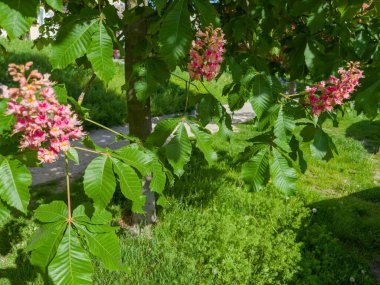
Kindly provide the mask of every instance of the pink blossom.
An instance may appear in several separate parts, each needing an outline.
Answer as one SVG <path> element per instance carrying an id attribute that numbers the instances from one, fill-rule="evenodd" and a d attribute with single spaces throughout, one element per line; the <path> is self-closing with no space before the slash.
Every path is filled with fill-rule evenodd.
<path id="1" fill-rule="evenodd" d="M 224 51 L 224 35 L 221 28 L 213 29 L 212 25 L 208 26 L 205 31 L 198 31 L 196 35 L 196 39 L 192 43 L 192 47 L 189 53 L 190 57 L 190 61 L 188 64 L 188 69 L 190 76 L 191 80 L 199 80 L 206 77 L 206 80 L 211 81 L 219 73 L 220 69 L 220 65 L 223 61 L 222 55 Z"/>
<path id="2" fill-rule="evenodd" d="M 27 77 L 25 73 L 30 69 L 32 63 L 30 62 L 25 65 L 20 65 L 10 64 L 8 70 L 14 81 L 19 83 L 20 87 L 7 89 L 7 93 L 3 92 L 0 98 L 10 99 L 7 103 L 8 106 L 6 114 L 15 116 L 16 121 L 13 127 L 13 133 L 22 133 L 19 145 L 20 149 L 38 149 L 38 159 L 43 163 L 52 163 L 58 159 L 60 151 L 67 152 L 70 147 L 70 139 L 76 140 L 84 136 L 82 129 L 81 124 L 76 115 L 72 112 L 69 106 L 58 104 L 54 90 L 51 86 L 55 83 L 50 81 L 48 74 L 43 75 L 36 70 L 31 71 Z"/>
<path id="3" fill-rule="evenodd" d="M 363 75 L 363 71 L 359 69 L 359 63 L 349 62 L 347 65 L 347 69 L 340 67 L 338 71 L 340 78 L 331 75 L 327 82 L 323 81 L 317 83 L 312 87 L 306 86 L 305 93 L 307 94 L 306 105 L 311 107 L 313 115 L 318 116 L 324 112 L 333 110 L 334 106 L 343 104 L 345 99 L 349 99 L 351 95 L 359 84 L 359 80 L 364 77 Z"/>

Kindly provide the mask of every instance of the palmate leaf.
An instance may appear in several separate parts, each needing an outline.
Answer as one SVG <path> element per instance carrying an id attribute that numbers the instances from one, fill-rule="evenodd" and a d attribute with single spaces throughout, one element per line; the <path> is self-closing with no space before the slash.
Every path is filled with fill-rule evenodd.
<path id="1" fill-rule="evenodd" d="M 133 145 L 131 145 L 120 148 L 114 152 L 115 154 L 114 156 L 118 159 L 135 168 L 143 175 L 147 175 L 150 171 L 150 169 L 149 165 L 152 161 L 152 157 L 148 154 Z"/>
<path id="2" fill-rule="evenodd" d="M 159 123 L 155 126 L 154 130 L 147 139 L 146 141 L 146 145 L 149 146 L 156 146 L 158 147 L 163 145 L 167 139 L 172 133 L 180 122 L 181 122 L 181 118 L 170 118 L 157 122 Z"/>
<path id="3" fill-rule="evenodd" d="M 91 39 L 91 43 L 87 52 L 87 56 L 92 65 L 96 75 L 102 80 L 108 82 L 113 78 L 115 71 L 115 66 L 112 59 L 113 53 L 113 45 L 112 40 L 105 27 L 101 21 L 96 27 Z"/>
<path id="4" fill-rule="evenodd" d="M 108 205 L 113 195 L 116 188 L 116 182 L 115 177 L 113 172 L 112 163 L 111 159 L 107 156 L 101 156 L 93 159 L 87 167 L 83 178 L 84 190 L 87 196 L 94 200 L 95 205 L 98 205 L 104 207 Z"/>
<path id="5" fill-rule="evenodd" d="M 34 265 L 39 267 L 44 271 L 55 255 L 59 244 L 62 238 L 67 225 L 68 211 L 66 204 L 62 201 L 54 201 L 49 204 L 44 204 L 38 207 L 35 211 L 35 218 L 44 223 L 33 236 L 26 249 L 28 251 L 32 251 L 31 258 L 31 263 Z"/>
<path id="6" fill-rule="evenodd" d="M 144 213 L 143 208 L 146 199 L 146 195 L 142 195 L 142 182 L 134 170 L 128 165 L 117 159 L 112 158 L 112 160 L 115 172 L 118 175 L 120 184 L 121 191 L 125 197 L 132 201 L 132 211 L 136 213 Z"/>
<path id="7" fill-rule="evenodd" d="M 241 174 L 244 181 L 250 185 L 254 191 L 259 191 L 265 186 L 269 179 L 269 147 L 265 146 L 260 150 L 247 162 L 243 165 Z"/>
<path id="8" fill-rule="evenodd" d="M 8 35 L 11 39 L 18 38 L 27 32 L 35 19 L 37 12 L 37 6 L 40 1 L 34 0 L 27 1 L 17 0 L 0 0 L 0 24 L 6 31 Z"/>
<path id="9" fill-rule="evenodd" d="M 92 35 L 95 32 L 98 25 L 98 20 L 95 19 L 87 21 L 79 21 L 68 24 L 61 27 L 58 34 L 57 39 L 52 49 L 51 61 L 53 68 L 63 68 L 85 54 L 91 42 Z"/>
<path id="10" fill-rule="evenodd" d="M 206 27 L 213 23 L 214 27 L 219 25 L 220 23 L 220 19 L 217 12 L 214 7 L 210 2 L 211 1 L 198 0 L 194 0 L 194 3 L 197 10 L 199 14 L 199 17 L 201 21 L 203 27 Z"/>
<path id="11" fill-rule="evenodd" d="M 47 266 L 51 262 L 55 255 L 60 242 L 61 242 L 64 232 L 66 228 L 66 222 L 56 222 L 41 226 L 33 236 L 26 249 L 26 251 L 32 251 L 30 260 L 33 265 L 38 267 L 45 271 Z"/>
<path id="12" fill-rule="evenodd" d="M 314 158 L 327 160 L 327 161 L 333 157 L 334 153 L 337 153 L 336 148 L 330 136 L 326 133 L 320 128 L 317 128 L 314 135 L 314 140 L 310 147 L 311 154 Z"/>
<path id="13" fill-rule="evenodd" d="M 144 67 L 140 68 L 139 74 L 140 78 L 135 84 L 134 87 L 136 91 L 136 95 L 137 99 L 143 102 L 150 96 L 157 91 L 158 87 L 164 85 L 169 79 L 170 73 L 166 65 L 162 60 L 155 58 L 148 58 L 145 63 Z"/>
<path id="14" fill-rule="evenodd" d="M 121 258 L 121 252 L 118 238 L 115 233 L 115 227 L 111 227 L 110 223 L 112 219 L 112 215 L 104 209 L 100 211 L 97 207 L 90 221 L 84 211 L 84 206 L 82 205 L 74 210 L 73 215 L 73 222 L 80 234 L 84 236 L 87 242 L 90 252 L 101 259 L 107 269 L 114 270 L 119 270 L 123 269 Z"/>
<path id="15" fill-rule="evenodd" d="M 295 169 L 290 166 L 287 160 L 277 149 L 273 148 L 272 150 L 272 154 L 270 157 L 270 171 L 271 177 L 273 181 L 274 186 L 278 188 L 278 189 L 286 194 L 290 194 L 295 188 L 295 183 L 298 177 Z"/>
<path id="16" fill-rule="evenodd" d="M 80 163 L 79 158 L 79 157 L 78 153 L 76 149 L 72 147 L 70 147 L 68 151 L 65 154 L 67 157 L 68 158 L 74 162 L 78 165 Z"/>
<path id="17" fill-rule="evenodd" d="M 188 136 L 187 131 L 183 123 L 181 123 L 176 130 L 175 135 L 172 139 L 168 144 L 164 146 L 166 152 L 166 156 L 170 164 L 173 168 L 174 172 L 177 176 L 181 176 L 184 172 L 183 167 L 189 162 L 192 150 L 192 146 Z"/>
<path id="18" fill-rule="evenodd" d="M 272 105 L 273 98 L 270 83 L 267 77 L 263 74 L 258 74 L 254 76 L 252 90 L 253 95 L 250 100 L 251 103 L 256 115 L 260 119 L 264 112 L 268 110 Z"/>
<path id="19" fill-rule="evenodd" d="M 9 209 L 7 209 L 5 205 L 1 202 L 1 199 L 0 202 L 0 226 L 2 226 L 6 220 L 10 217 L 10 213 Z"/>
<path id="20" fill-rule="evenodd" d="M 287 131 L 291 131 L 294 130 L 295 126 L 294 120 L 285 114 L 282 105 L 279 110 L 277 119 L 275 122 L 274 129 L 274 133 L 276 137 L 283 141 L 288 142 L 287 133 Z"/>
<path id="21" fill-rule="evenodd" d="M 32 181 L 32 177 L 27 167 L 22 164 L 16 160 L 10 160 L 6 158 L 3 158 L 0 163 L 0 195 L 1 199 L 11 206 L 25 213 L 27 212 L 27 207 L 29 203 L 30 196 L 28 187 L 29 187 Z"/>
<path id="22" fill-rule="evenodd" d="M 44 223 L 64 222 L 67 220 L 68 214 L 68 210 L 66 204 L 62 201 L 54 201 L 49 204 L 44 204 L 40 206 L 35 210 L 34 215 L 35 213 L 35 218 Z"/>
<path id="23" fill-rule="evenodd" d="M 151 163 L 152 174 L 153 176 L 149 186 L 151 190 L 159 194 L 162 194 L 165 188 L 166 183 L 167 179 L 166 174 L 162 165 L 158 160 L 159 159 L 155 160 Z M 165 198 L 161 198 L 161 200 L 159 201 L 161 201 Z"/>
<path id="24" fill-rule="evenodd" d="M 170 67 L 175 66 L 178 61 L 187 55 L 189 50 L 192 37 L 192 31 L 190 21 L 190 15 L 188 9 L 188 0 L 178 0 L 173 2 L 168 12 L 164 17 L 159 36 L 160 41 L 162 45 L 161 49 L 161 53 L 163 57 Z"/>
<path id="25" fill-rule="evenodd" d="M 6 131 L 10 131 L 12 127 L 15 120 L 13 115 L 5 115 L 5 113 L 7 109 L 7 102 L 5 101 L 1 101 L 0 104 L 0 135 L 1 135 Z"/>
<path id="26" fill-rule="evenodd" d="M 46 0 L 46 3 L 52 8 L 61 12 L 62 12 L 63 4 L 63 0 Z"/>
<path id="27" fill-rule="evenodd" d="M 212 165 L 217 159 L 217 154 L 212 148 L 212 141 L 211 136 L 210 134 L 205 131 L 207 130 L 202 129 L 194 123 L 189 123 L 192 132 L 195 136 L 196 140 L 196 145 L 198 149 L 202 151 L 203 154 L 209 165 Z"/>
<path id="28" fill-rule="evenodd" d="M 81 245 L 78 235 L 73 229 L 71 225 L 68 225 L 65 233 L 58 247 L 57 253 L 48 267 L 48 275 L 55 284 L 69 285 L 88 284 L 92 284 L 92 279 L 93 269 L 90 258 Z"/>
<path id="29" fill-rule="evenodd" d="M 162 11 L 165 7 L 167 2 L 166 0 L 153 0 L 154 3 L 156 7 L 159 14 L 160 16 Z"/>

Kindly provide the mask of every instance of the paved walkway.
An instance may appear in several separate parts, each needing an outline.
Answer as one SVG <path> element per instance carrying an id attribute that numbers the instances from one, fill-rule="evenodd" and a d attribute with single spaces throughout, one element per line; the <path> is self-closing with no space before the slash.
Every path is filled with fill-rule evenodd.
<path id="1" fill-rule="evenodd" d="M 30 168 L 33 178 L 33 185 L 46 184 L 55 181 L 59 181 L 65 178 L 64 165 L 64 159 L 61 157 L 58 161 L 52 164 L 47 164 L 40 168 Z M 114 142 L 115 136 L 112 132 L 102 129 L 90 131 L 89 135 L 96 144 L 102 147 L 108 147 L 112 149 L 115 149 L 128 144 L 128 140 Z M 71 176 L 75 178 L 80 176 L 84 171 L 91 160 L 98 155 L 93 154 L 82 151 L 78 151 L 80 162 L 79 166 L 70 161 L 70 168 Z M 229 110 L 227 106 L 225 106 L 227 110 L 232 116 L 233 124 L 245 122 L 251 120 L 254 116 L 252 108 L 250 104 L 246 103 L 241 110 L 236 111 L 232 114 Z M 121 133 L 128 134 L 128 125 L 123 126 L 119 126 L 111 128 L 114 130 Z M 159 117 L 153 117 L 153 128 L 157 123 L 159 121 L 173 116 L 175 115 L 167 115 Z M 214 133 L 218 131 L 218 126 L 215 124 L 210 124 L 205 127 Z M 74 146 L 82 146 L 78 142 L 74 142 Z"/>

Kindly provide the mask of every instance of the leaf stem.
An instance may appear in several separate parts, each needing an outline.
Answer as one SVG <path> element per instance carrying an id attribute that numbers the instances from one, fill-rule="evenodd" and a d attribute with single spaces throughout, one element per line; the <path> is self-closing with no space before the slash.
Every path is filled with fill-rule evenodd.
<path id="1" fill-rule="evenodd" d="M 190 82 L 190 77 L 188 82 L 187 80 L 186 83 L 186 100 L 184 112 L 186 115 L 188 105 L 189 91 L 189 87 L 191 80 Z"/>
<path id="2" fill-rule="evenodd" d="M 171 72 L 171 76 L 172 75 L 186 82 L 187 82 L 189 81 L 184 78 L 176 74 Z M 199 92 L 199 89 L 196 84 L 190 82 L 191 85 L 194 86 Z"/>
<path id="3" fill-rule="evenodd" d="M 98 151 L 88 149 L 80 147 L 73 146 L 73 148 L 79 150 L 91 153 L 102 155 L 108 155 L 110 154 Z"/>
<path id="4" fill-rule="evenodd" d="M 70 186 L 69 168 L 69 166 L 68 159 L 66 155 L 65 158 L 65 170 L 66 178 L 67 196 L 68 214 L 67 223 L 70 224 L 72 223 L 71 208 L 71 203 Z"/>
<path id="5" fill-rule="evenodd" d="M 305 94 L 304 90 L 303 92 L 291 94 L 287 95 L 288 94 L 279 93 L 280 95 L 288 99 L 288 98 L 300 96 Z"/>
<path id="6" fill-rule="evenodd" d="M 206 90 L 207 93 L 214 97 L 215 97 L 208 89 L 202 81 L 200 81 L 200 82 L 205 90 Z"/>
<path id="7" fill-rule="evenodd" d="M 126 138 L 128 137 L 123 134 L 111 129 L 112 128 L 109 128 L 99 123 L 87 118 L 84 119 L 84 120 L 89 122 L 100 127 L 113 133 L 119 136 L 121 136 L 125 138 Z"/>

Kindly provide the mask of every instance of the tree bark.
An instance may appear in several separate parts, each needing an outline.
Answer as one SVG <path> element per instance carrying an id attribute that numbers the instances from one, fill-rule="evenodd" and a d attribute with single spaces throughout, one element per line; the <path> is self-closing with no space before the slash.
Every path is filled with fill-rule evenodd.
<path id="1" fill-rule="evenodd" d="M 147 28 L 148 28 L 147 19 L 142 18 L 131 25 L 125 28 L 125 80 L 127 88 L 127 105 L 128 111 L 129 133 L 143 140 L 152 132 L 152 125 L 150 103 L 150 97 L 145 102 L 141 102 L 137 99 L 134 84 L 138 78 L 133 73 L 133 66 L 138 63 L 142 62 L 145 58 L 145 54 L 141 52 L 141 44 L 146 40 Z M 149 224 L 153 223 L 157 220 L 156 216 L 155 197 L 154 193 L 149 189 L 150 177 L 146 177 L 144 181 L 142 192 L 147 198 L 144 206 L 145 214 L 133 214 L 133 222 Z M 135 1 L 130 1 L 129 9 L 133 8 L 137 3 L 130 3 Z"/>

